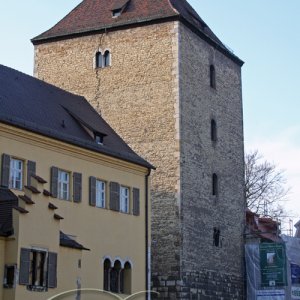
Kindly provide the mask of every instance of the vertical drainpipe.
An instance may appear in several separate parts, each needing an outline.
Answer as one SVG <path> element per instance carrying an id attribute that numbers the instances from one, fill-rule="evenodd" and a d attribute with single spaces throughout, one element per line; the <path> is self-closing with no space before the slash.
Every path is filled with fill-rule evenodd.
<path id="1" fill-rule="evenodd" d="M 147 173 L 145 176 L 145 245 L 146 271 L 146 278 L 145 285 L 146 291 L 150 290 L 150 257 L 149 244 L 148 246 L 149 240 L 149 235 L 148 237 L 149 231 L 149 204 L 149 198 L 148 194 L 149 190 L 149 178 L 151 171 L 150 167 Z M 146 300 L 150 298 L 150 294 L 146 293 Z"/>

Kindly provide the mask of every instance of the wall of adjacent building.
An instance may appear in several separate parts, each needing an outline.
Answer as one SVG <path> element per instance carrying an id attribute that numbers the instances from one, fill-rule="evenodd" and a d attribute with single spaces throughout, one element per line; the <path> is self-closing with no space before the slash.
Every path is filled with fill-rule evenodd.
<path id="1" fill-rule="evenodd" d="M 79 279 L 82 288 L 103 288 L 103 261 L 107 256 L 113 260 L 118 258 L 123 262 L 130 261 L 132 268 L 132 292 L 137 292 L 145 289 L 145 251 L 145 176 L 148 170 L 146 168 L 74 146 L 6 125 L 0 123 L 0 144 L 1 154 L 5 153 L 23 160 L 25 164 L 27 160 L 36 161 L 36 174 L 46 180 L 46 184 L 36 186 L 39 191 L 50 190 L 50 167 L 55 166 L 71 173 L 76 172 L 82 173 L 82 202 L 78 203 L 45 196 L 41 194 L 33 194 L 26 192 L 36 204 L 29 205 L 19 199 L 20 205 L 27 210 L 28 214 L 21 214 L 15 210 L 13 214 L 15 234 L 15 240 L 5 242 L 7 253 L 5 261 L 19 264 L 20 258 L 20 249 L 36 247 L 58 253 L 58 286 L 55 290 L 49 288 L 47 293 L 29 292 L 25 286 L 17 285 L 16 289 L 5 289 L 5 300 L 18 299 L 31 300 L 40 299 L 41 295 L 49 297 L 70 288 L 76 289 Z M 107 208 L 103 209 L 95 207 L 89 205 L 89 176 L 94 176 L 107 182 L 107 205 L 109 193 L 109 182 L 114 181 L 128 187 L 140 189 L 140 215 L 138 216 L 113 211 Z M 91 251 L 83 251 L 59 247 L 59 229 L 67 234 L 74 236 L 77 241 Z M 50 202 L 59 208 L 54 211 L 47 207 Z M 65 219 L 59 221 L 53 218 L 54 212 Z M 25 191 L 12 190 L 16 194 L 23 195 Z M 0 253 L 4 243 L 0 239 Z M 16 291 L 16 299 L 9 295 Z M 0 267 L 4 258 L 0 254 Z M 78 259 L 81 259 L 81 268 L 78 267 Z"/>
<path id="2" fill-rule="evenodd" d="M 5 257 L 5 240 L 1 238 L 0 239 L 0 278 L 3 278 L 4 276 Z M 0 284 L 0 300 L 2 300 L 3 288 L 3 284 Z"/>
<path id="3" fill-rule="evenodd" d="M 48 43 L 35 46 L 35 75 L 39 78 L 75 93 L 85 96 L 104 118 L 135 151 L 154 165 L 158 169 L 153 173 L 151 194 L 152 202 L 152 269 L 156 272 L 170 273 L 179 270 L 178 262 L 180 239 L 178 233 L 180 229 L 179 222 L 179 201 L 180 195 L 179 172 L 179 124 L 178 95 L 178 22 L 171 22 L 110 32 L 77 38 Z M 111 67 L 100 69 L 94 69 L 94 62 L 95 54 L 99 49 L 104 50 L 108 48 L 111 52 Z"/>

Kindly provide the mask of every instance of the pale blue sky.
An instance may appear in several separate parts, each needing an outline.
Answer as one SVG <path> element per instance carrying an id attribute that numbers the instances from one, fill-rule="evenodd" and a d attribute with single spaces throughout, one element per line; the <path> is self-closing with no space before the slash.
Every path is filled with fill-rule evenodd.
<path id="1" fill-rule="evenodd" d="M 243 87 L 245 135 L 245 141 L 246 149 L 258 148 L 268 160 L 273 161 L 286 170 L 289 184 L 294 189 L 290 197 L 292 201 L 288 204 L 288 208 L 296 211 L 297 217 L 300 217 L 300 149 L 299 93 L 300 83 L 300 65 L 298 57 L 300 53 L 300 0 L 189 0 L 190 3 L 220 39 L 238 56 L 246 62 L 243 68 Z M 30 39 L 51 27 L 81 1 L 77 0 L 12 0 L 8 1 L 0 0 L 0 24 L 1 32 L 0 63 L 32 75 L 33 66 L 33 48 Z"/>

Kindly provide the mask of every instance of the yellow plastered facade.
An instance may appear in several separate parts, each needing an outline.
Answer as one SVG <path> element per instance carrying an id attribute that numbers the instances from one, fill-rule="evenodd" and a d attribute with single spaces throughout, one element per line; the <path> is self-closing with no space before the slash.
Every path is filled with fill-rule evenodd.
<path id="1" fill-rule="evenodd" d="M 24 171 L 23 178 L 26 179 L 26 162 L 30 160 L 36 162 L 36 174 L 48 182 L 43 184 L 32 178 L 31 185 L 38 189 L 41 193 L 35 194 L 25 188 L 21 191 L 11 190 L 17 195 L 27 195 L 35 204 L 27 204 L 19 198 L 19 206 L 29 212 L 23 214 L 13 208 L 13 221 L 14 235 L 8 238 L 0 238 L 0 278 L 3 279 L 5 264 L 16 264 L 18 271 L 20 266 L 20 248 L 43 249 L 47 251 L 57 253 L 57 288 L 49 288 L 44 292 L 35 292 L 28 290 L 26 286 L 19 284 L 16 275 L 14 288 L 4 288 L 1 283 L 0 290 L 0 300 L 24 300 L 47 299 L 57 294 L 77 287 L 103 289 L 103 263 L 105 258 L 109 258 L 112 262 L 117 259 L 123 264 L 128 261 L 131 265 L 131 294 L 146 289 L 146 233 L 145 216 L 146 184 L 148 168 L 72 145 L 53 139 L 0 123 L 0 152 L 24 160 Z M 72 175 L 70 185 L 70 201 L 62 200 L 44 195 L 43 190 L 50 191 L 50 171 L 52 166 L 68 171 L 71 175 L 75 172 L 82 173 L 82 200 L 79 204 L 72 201 Z M 116 182 L 130 188 L 130 214 L 109 210 L 109 182 Z M 91 175 L 106 182 L 106 208 L 100 208 L 89 205 L 89 179 Z M 63 247 L 59 245 L 59 231 L 71 236 L 90 251 Z M 138 188 L 140 192 L 140 215 L 135 217 L 132 213 L 132 188 Z M 54 210 L 48 207 L 50 202 L 58 208 Z M 54 214 L 61 216 L 61 220 L 55 219 Z M 69 299 L 74 299 L 74 295 Z"/>

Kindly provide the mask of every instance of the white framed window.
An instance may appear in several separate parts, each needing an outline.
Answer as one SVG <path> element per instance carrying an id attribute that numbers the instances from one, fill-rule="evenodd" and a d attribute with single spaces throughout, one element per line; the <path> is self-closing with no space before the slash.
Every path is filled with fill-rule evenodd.
<path id="1" fill-rule="evenodd" d="M 105 182 L 100 180 L 96 180 L 96 207 L 105 208 L 106 206 L 106 196 L 105 198 L 106 192 L 106 184 Z"/>
<path id="2" fill-rule="evenodd" d="M 23 161 L 18 159 L 11 158 L 10 163 L 10 172 L 9 187 L 13 189 L 15 189 L 22 190 L 23 186 Z"/>
<path id="3" fill-rule="evenodd" d="M 109 67 L 111 64 L 111 52 L 109 50 L 105 50 L 103 54 L 102 51 L 99 50 L 95 55 L 95 68 L 102 68 Z"/>
<path id="4" fill-rule="evenodd" d="M 129 188 L 127 187 L 121 186 L 120 189 L 120 211 L 125 213 L 129 213 Z"/>
<path id="5" fill-rule="evenodd" d="M 70 184 L 70 173 L 62 170 L 58 170 L 58 198 L 60 199 L 67 200 L 71 199 L 69 198 Z"/>

